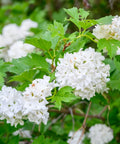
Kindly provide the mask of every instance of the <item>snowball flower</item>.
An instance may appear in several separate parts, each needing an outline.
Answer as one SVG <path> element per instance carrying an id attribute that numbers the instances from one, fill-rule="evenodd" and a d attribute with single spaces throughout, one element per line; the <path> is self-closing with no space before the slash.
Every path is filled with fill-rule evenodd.
<path id="1" fill-rule="evenodd" d="M 51 96 L 51 91 L 55 86 L 55 84 L 53 82 L 49 83 L 50 77 L 46 76 L 44 76 L 43 79 L 36 79 L 31 83 L 33 84 L 30 84 L 28 88 L 26 88 L 23 94 L 23 105 L 24 103 L 23 110 L 23 115 L 27 117 L 30 120 L 28 121 L 34 122 L 38 124 L 40 124 L 42 122 L 45 124 L 47 124 L 48 119 L 49 115 L 47 106 L 46 106 L 48 103 L 46 99 L 45 98 L 49 96 Z"/>
<path id="2" fill-rule="evenodd" d="M 23 21 L 21 25 L 21 30 L 27 31 L 31 28 L 35 28 L 39 25 L 38 24 L 30 19 L 27 19 Z"/>
<path id="3" fill-rule="evenodd" d="M 115 16 L 112 20 L 112 23 L 107 25 L 96 25 L 94 29 L 93 30 L 93 34 L 96 38 L 101 39 L 103 38 L 108 39 L 115 39 L 120 41 L 120 17 L 119 16 Z M 120 55 L 120 49 L 118 46 L 118 49 L 116 53 L 116 55 Z M 107 52 L 105 48 L 104 51 L 106 51 Z"/>
<path id="4" fill-rule="evenodd" d="M 97 124 L 93 126 L 89 129 L 89 132 L 88 137 L 90 138 L 91 142 L 91 144 L 107 144 L 109 142 L 113 139 L 113 132 L 111 128 L 106 126 L 105 124 Z"/>
<path id="5" fill-rule="evenodd" d="M 8 124 L 9 122 L 13 127 L 13 125 L 17 126 L 17 124 L 19 124 L 23 125 L 25 123 L 22 120 L 22 107 L 23 109 L 22 100 L 22 96 L 21 92 L 20 92 L 13 88 L 9 87 L 3 86 L 1 91 L 0 92 L 0 118 L 1 120 L 6 119 Z"/>
<path id="6" fill-rule="evenodd" d="M 25 38 L 23 34 L 22 33 L 22 32 L 19 27 L 20 26 L 18 26 L 15 24 L 9 24 L 3 27 L 5 28 L 2 29 L 2 33 L 5 43 L 4 45 L 6 46 L 7 44 L 7 46 L 12 44 L 14 42 L 20 39 Z"/>
<path id="7" fill-rule="evenodd" d="M 84 135 L 82 136 L 82 131 L 81 130 L 78 130 L 79 131 L 73 132 L 72 131 L 69 133 L 69 137 L 71 137 L 70 139 L 69 138 L 67 142 L 68 142 L 68 144 L 77 144 L 80 138 L 81 137 L 81 140 L 80 140 L 79 144 L 84 144 L 82 142 L 84 140 L 85 137 Z M 82 136 L 82 137 L 81 136 Z"/>
<path id="8" fill-rule="evenodd" d="M 18 41 L 16 42 L 12 45 L 10 47 L 8 51 L 9 62 L 10 61 L 14 58 L 16 59 L 19 58 L 26 56 L 27 54 L 33 52 L 33 51 L 35 48 L 33 45 L 27 44 L 22 41 Z"/>
<path id="9" fill-rule="evenodd" d="M 21 128 L 22 129 L 16 130 L 18 131 L 13 132 L 14 137 L 15 136 L 19 135 L 20 137 L 27 138 L 32 138 L 31 133 L 29 130 L 25 130 Z"/>
<path id="10" fill-rule="evenodd" d="M 101 55 L 101 53 L 97 52 L 92 48 L 89 48 L 84 51 L 81 50 L 72 54 L 66 53 L 64 56 L 64 58 L 59 58 L 58 66 L 56 68 L 56 74 L 55 72 L 56 80 L 57 84 L 58 82 L 59 87 L 70 86 L 75 89 L 74 91 L 75 95 L 79 96 L 83 99 L 85 98 L 89 100 L 90 100 L 91 97 L 95 96 L 95 92 L 99 93 L 103 93 L 105 91 L 107 92 L 108 88 L 107 90 L 106 84 L 109 80 L 109 78 L 107 78 L 109 75 L 110 66 L 109 65 L 105 65 L 102 61 L 105 59 L 104 56 Z"/>

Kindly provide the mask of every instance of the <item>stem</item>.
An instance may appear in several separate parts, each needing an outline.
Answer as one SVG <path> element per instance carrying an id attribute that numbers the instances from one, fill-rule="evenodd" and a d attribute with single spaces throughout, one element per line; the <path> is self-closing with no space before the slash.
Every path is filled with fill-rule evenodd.
<path id="1" fill-rule="evenodd" d="M 83 122 L 82 127 L 79 129 L 83 128 L 82 133 L 77 143 L 78 144 L 79 144 L 79 143 L 81 140 L 83 136 L 85 131 L 86 123 L 90 109 L 91 105 L 91 103 L 90 101 L 87 112 L 85 116 L 85 118 Z"/>
<path id="2" fill-rule="evenodd" d="M 67 109 L 63 109 L 60 111 L 56 109 L 50 109 L 47 111 L 52 112 L 61 113 L 70 114 L 70 111 Z M 105 118 L 101 116 L 97 115 L 88 115 L 87 117 L 91 118 L 95 118 L 100 119 L 103 121 L 105 120 Z M 85 117 L 85 114 L 75 113 L 77 112 L 73 111 L 73 114 L 76 115 L 80 116 Z"/>

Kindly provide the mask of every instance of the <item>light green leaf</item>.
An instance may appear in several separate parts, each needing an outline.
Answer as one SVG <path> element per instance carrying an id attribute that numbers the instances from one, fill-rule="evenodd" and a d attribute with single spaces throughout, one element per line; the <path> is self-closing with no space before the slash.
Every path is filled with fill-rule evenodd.
<path id="1" fill-rule="evenodd" d="M 32 38 L 27 38 L 25 39 L 25 43 L 28 43 L 35 46 L 36 48 L 40 48 L 41 50 L 48 51 L 51 47 L 52 46 L 51 42 L 41 38 L 34 37 Z"/>
<path id="2" fill-rule="evenodd" d="M 56 101 L 55 102 L 55 107 L 57 107 L 60 111 L 62 103 L 63 102 L 70 102 L 78 98 L 79 97 L 76 97 L 73 93 L 73 89 L 69 86 L 64 86 L 66 87 L 62 87 L 55 96 L 54 98 L 53 96 L 52 102 Z"/>
<path id="3" fill-rule="evenodd" d="M 30 71 L 25 71 L 19 75 L 15 76 L 13 76 L 11 80 L 9 82 L 15 81 L 24 82 L 28 82 L 26 81 L 32 82 L 32 81 L 34 78 L 34 76 L 36 72 L 36 70 L 28 70 Z"/>
<path id="4" fill-rule="evenodd" d="M 80 11 L 79 15 L 80 14 L 82 19 L 86 18 L 84 19 L 86 19 L 89 14 L 89 12 L 84 10 L 85 9 L 79 8 L 79 13 Z"/>
<path id="5" fill-rule="evenodd" d="M 63 25 L 64 24 L 54 21 L 54 24 L 50 24 L 48 27 L 48 30 L 51 32 L 52 36 L 52 37 L 59 36 L 64 36 L 65 33 Z"/>
<path id="6" fill-rule="evenodd" d="M 116 54 L 116 50 L 117 52 L 118 47 L 120 47 L 120 41 L 113 39 L 105 40 L 107 39 L 100 39 L 97 44 L 99 52 L 100 51 L 104 49 L 106 49 L 108 52 L 108 54 L 111 58 L 115 56 Z"/>
<path id="7" fill-rule="evenodd" d="M 108 25 L 106 24 L 111 24 L 113 17 L 114 16 L 109 15 L 111 16 L 106 16 L 96 20 L 97 21 L 99 25 L 106 25 L 104 24 Z"/>
<path id="8" fill-rule="evenodd" d="M 88 40 L 84 37 L 82 37 L 73 42 L 70 46 L 65 49 L 65 52 L 77 52 L 81 49 L 79 48 L 84 48 L 84 47 Z"/>
<path id="9" fill-rule="evenodd" d="M 9 71 L 14 73 L 19 74 L 24 73 L 22 72 L 27 71 L 31 69 L 38 69 L 36 68 L 41 69 L 43 69 L 45 71 L 49 71 L 49 65 L 46 61 L 45 58 L 37 54 L 32 54 L 28 55 L 28 56 L 17 59 L 13 59 L 13 60 L 10 67 L 9 66 Z"/>
<path id="10" fill-rule="evenodd" d="M 79 19 L 79 15 L 78 10 L 76 7 L 75 7 L 68 9 L 64 9 L 67 14 L 69 15 L 73 18 L 78 20 Z"/>

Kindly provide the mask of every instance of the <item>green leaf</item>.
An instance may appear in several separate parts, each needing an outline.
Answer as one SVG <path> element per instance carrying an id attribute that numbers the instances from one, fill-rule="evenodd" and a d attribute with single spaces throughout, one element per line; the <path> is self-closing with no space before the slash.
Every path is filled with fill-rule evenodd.
<path id="1" fill-rule="evenodd" d="M 97 24 L 97 21 L 95 20 L 83 20 L 79 21 L 79 24 L 82 28 L 87 29 Z"/>
<path id="2" fill-rule="evenodd" d="M 24 57 L 17 59 L 13 59 L 12 63 L 11 61 L 11 66 L 9 67 L 9 71 L 14 73 L 19 74 L 24 73 L 22 72 L 27 71 L 31 69 L 41 69 L 45 71 L 49 71 L 49 65 L 46 61 L 45 58 L 37 54 L 29 54 L 31 55 L 26 55 L 28 56 Z"/>
<path id="3" fill-rule="evenodd" d="M 112 89 L 113 90 L 117 89 L 118 90 L 120 91 L 120 79 L 116 80 L 112 80 L 108 82 L 108 84 Z"/>
<path id="4" fill-rule="evenodd" d="M 41 35 L 42 37 L 43 35 L 44 39 L 50 41 L 52 43 L 51 48 L 51 49 L 55 49 L 57 44 L 60 37 L 57 35 L 53 37 L 52 36 L 50 31 L 46 31 L 45 33 Z"/>
<path id="5" fill-rule="evenodd" d="M 82 19 L 86 18 L 84 19 L 86 19 L 89 14 L 89 12 L 84 10 L 85 9 L 79 8 L 79 12 L 81 13 L 79 13 Z"/>
<path id="6" fill-rule="evenodd" d="M 32 81 L 34 78 L 34 76 L 36 72 L 36 70 L 28 70 L 30 71 L 25 71 L 19 75 L 15 76 L 13 76 L 11 80 L 8 82 L 17 81 L 22 82 L 26 82 L 27 81 L 32 82 Z"/>
<path id="7" fill-rule="evenodd" d="M 16 137 L 12 137 L 9 141 L 8 144 L 19 144 L 19 136 L 14 136 Z"/>
<path id="8" fill-rule="evenodd" d="M 54 139 L 50 138 L 46 138 L 42 135 L 40 136 L 36 139 L 34 140 L 32 144 L 67 144 L 67 143 L 63 141 L 58 139 L 56 141 L 54 137 Z"/>
<path id="9" fill-rule="evenodd" d="M 75 41 L 69 46 L 65 49 L 65 52 L 71 52 L 69 53 L 73 52 L 77 52 L 81 49 L 79 48 L 84 48 L 84 47 L 88 40 L 84 37 L 82 37 L 80 38 Z"/>
<path id="10" fill-rule="evenodd" d="M 114 71 L 116 68 L 113 60 L 112 60 L 108 58 L 107 57 L 104 61 L 105 64 L 109 64 L 110 66 L 110 73 Z"/>
<path id="11" fill-rule="evenodd" d="M 116 69 L 120 71 L 120 62 L 115 59 L 114 60 L 114 61 Z"/>
<path id="12" fill-rule="evenodd" d="M 64 36 L 65 33 L 63 25 L 64 24 L 54 21 L 54 24 L 50 24 L 48 27 L 48 30 L 51 32 L 52 36 L 52 37 L 59 36 Z"/>
<path id="13" fill-rule="evenodd" d="M 51 42 L 41 38 L 34 37 L 32 38 L 27 38 L 25 39 L 25 43 L 28 43 L 35 46 L 36 48 L 40 48 L 41 50 L 48 51 L 51 47 L 52 46 Z"/>
<path id="14" fill-rule="evenodd" d="M 79 16 L 78 9 L 75 7 L 68 9 L 64 9 L 66 13 L 72 17 L 73 18 L 77 20 L 79 20 Z"/>
<path id="15" fill-rule="evenodd" d="M 64 86 L 66 87 L 62 87 L 53 98 L 52 101 L 53 103 L 55 100 L 55 107 L 59 109 L 60 111 L 62 103 L 63 102 L 70 102 L 78 98 L 79 97 L 76 97 L 73 93 L 73 89 L 69 86 Z"/>
<path id="16" fill-rule="evenodd" d="M 0 71 L 0 90 L 4 84 L 4 77 L 7 75 L 5 73 L 1 73 Z"/>
<path id="17" fill-rule="evenodd" d="M 96 20 L 97 21 L 99 25 L 111 24 L 112 20 L 114 17 L 110 15 L 111 16 L 106 16 Z"/>
<path id="18" fill-rule="evenodd" d="M 111 58 L 115 56 L 116 54 L 116 50 L 117 52 L 118 47 L 120 47 L 120 41 L 113 39 L 105 40 L 107 39 L 100 39 L 97 44 L 99 52 L 100 51 L 104 49 L 106 49 L 108 52 L 108 54 Z"/>

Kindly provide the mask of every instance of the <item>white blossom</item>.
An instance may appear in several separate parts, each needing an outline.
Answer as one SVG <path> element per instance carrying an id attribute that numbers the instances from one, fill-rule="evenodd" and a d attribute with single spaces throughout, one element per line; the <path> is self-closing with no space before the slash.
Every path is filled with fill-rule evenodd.
<path id="1" fill-rule="evenodd" d="M 79 144 L 83 144 L 82 141 L 83 141 L 85 137 L 84 133 L 82 136 L 82 131 L 80 130 L 76 131 L 77 132 L 70 131 L 69 136 L 70 137 L 67 142 L 69 143 L 67 144 L 77 144 L 81 136 L 81 139 L 79 143 Z"/>
<path id="2" fill-rule="evenodd" d="M 26 31 L 27 31 L 31 28 L 35 28 L 39 25 L 38 24 L 30 19 L 26 19 L 22 22 L 21 26 L 21 30 Z"/>
<path id="3" fill-rule="evenodd" d="M 90 138 L 91 142 L 91 144 L 106 144 L 112 140 L 113 138 L 113 132 L 111 128 L 106 126 L 105 124 L 96 124 L 89 129 L 88 137 Z"/>
<path id="4" fill-rule="evenodd" d="M 30 84 L 28 88 L 26 88 L 25 92 L 23 94 L 23 105 L 24 103 L 23 111 L 23 115 L 27 117 L 30 120 L 28 121 L 34 122 L 38 124 L 40 124 L 42 122 L 45 124 L 47 124 L 48 119 L 49 115 L 47 106 L 46 106 L 48 103 L 46 99 L 45 98 L 52 95 L 51 92 L 51 91 L 55 86 L 55 84 L 53 82 L 49 83 L 50 77 L 46 76 L 44 76 L 43 79 L 36 79 L 31 83 L 33 84 Z"/>
<path id="5" fill-rule="evenodd" d="M 94 29 L 93 30 L 93 34 L 96 38 L 101 39 L 103 38 L 108 39 L 115 39 L 120 41 L 120 17 L 119 16 L 115 16 L 112 20 L 112 23 L 107 25 L 96 25 Z M 118 49 L 116 53 L 116 55 L 120 55 L 120 49 L 118 46 Z M 106 50 L 106 49 L 104 51 L 108 52 Z"/>
<path id="6" fill-rule="evenodd" d="M 9 87 L 3 86 L 1 91 L 0 92 L 0 118 L 1 120 L 6 119 L 8 124 L 9 122 L 13 127 L 13 125 L 17 126 L 17 124 L 19 124 L 23 125 L 25 123 L 22 120 L 23 116 L 22 118 L 22 107 L 23 109 L 22 100 L 22 96 L 21 92 L 20 92 L 13 88 Z"/>
<path id="7" fill-rule="evenodd" d="M 13 133 L 14 136 L 18 135 L 23 138 L 32 138 L 31 133 L 31 131 L 29 130 L 25 130 L 22 128 L 14 132 Z"/>
<path id="8" fill-rule="evenodd" d="M 34 52 L 32 51 L 36 48 L 34 46 L 29 44 L 23 43 L 23 41 L 18 41 L 16 42 L 12 45 L 10 47 L 8 51 L 8 58 L 10 62 L 13 58 L 15 59 L 20 58 L 25 56 L 29 53 Z"/>
<path id="9" fill-rule="evenodd" d="M 33 32 L 30 32 L 30 28 L 36 28 L 38 24 L 35 22 L 29 19 L 27 19 L 22 22 L 21 26 L 19 26 L 15 24 L 9 24 L 4 26 L 2 30 L 2 34 L 0 36 L 0 47 L 5 47 L 4 49 L 6 50 L 0 49 L 0 58 L 2 58 L 6 61 L 11 61 L 13 57 L 14 58 L 19 58 L 23 56 L 26 56 L 28 52 L 29 53 L 33 51 L 34 47 L 27 44 L 23 44 L 23 42 L 22 42 L 25 38 L 27 36 L 32 36 L 33 34 Z M 6 53 L 4 53 L 4 51 L 9 51 Z"/>
<path id="10" fill-rule="evenodd" d="M 102 62 L 105 58 L 99 52 L 95 52 L 95 50 L 91 48 L 89 48 L 84 51 L 81 50 L 72 54 L 66 53 L 64 56 L 64 58 L 59 58 L 58 66 L 56 68 L 56 74 L 55 72 L 56 80 L 57 84 L 58 82 L 59 87 L 70 86 L 75 89 L 74 91 L 75 95 L 80 96 L 82 99 L 87 98 L 88 100 L 92 97 L 95 96 L 95 92 L 99 93 L 103 93 L 105 91 L 107 92 L 108 88 L 107 90 L 106 84 L 109 80 L 109 78 L 107 78 L 109 75 L 110 66 L 108 65 L 106 65 Z"/>

